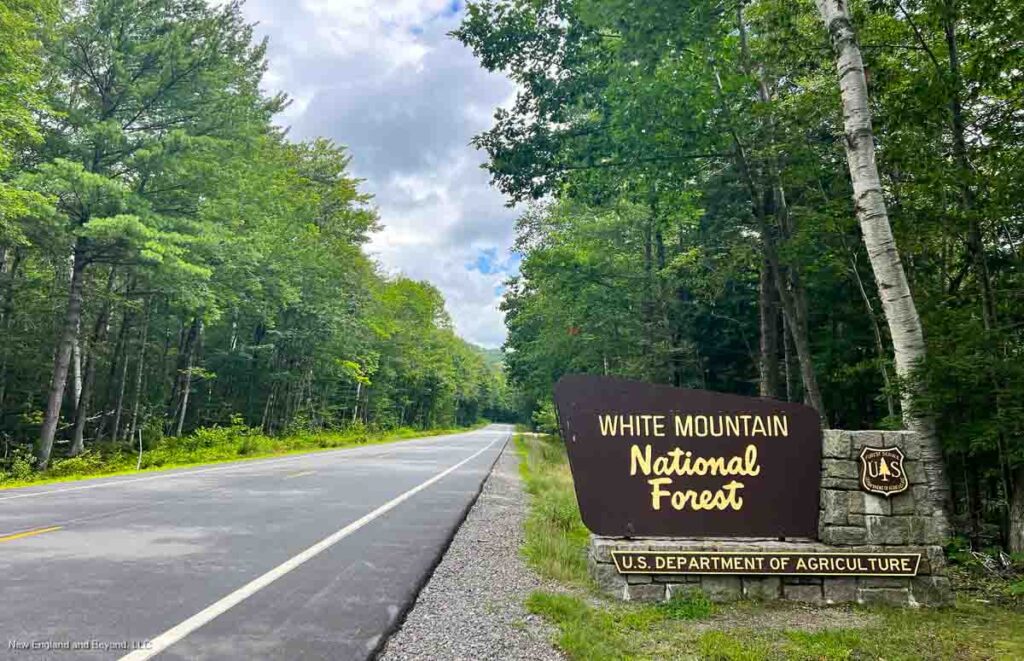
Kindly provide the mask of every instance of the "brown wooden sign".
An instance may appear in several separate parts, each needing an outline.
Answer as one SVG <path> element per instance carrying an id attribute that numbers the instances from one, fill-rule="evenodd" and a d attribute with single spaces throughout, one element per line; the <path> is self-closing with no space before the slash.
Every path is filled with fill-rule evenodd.
<path id="1" fill-rule="evenodd" d="M 630 551 L 611 553 L 619 574 L 703 574 L 758 575 L 834 576 L 916 576 L 920 560 L 920 553 L 860 553 L 814 552 L 679 552 Z"/>
<path id="2" fill-rule="evenodd" d="M 860 455 L 860 464 L 861 486 L 864 491 L 889 497 L 906 491 L 909 486 L 909 481 L 903 464 L 904 458 L 903 452 L 897 447 L 878 448 L 874 447 L 864 447 Z"/>
<path id="3" fill-rule="evenodd" d="M 821 456 L 821 432 L 819 418 L 814 409 L 798 404 L 651 384 L 610 377 L 566 375 L 555 386 L 555 400 L 583 522 L 596 534 L 611 536 L 735 536 L 816 538 L 818 527 Z"/>

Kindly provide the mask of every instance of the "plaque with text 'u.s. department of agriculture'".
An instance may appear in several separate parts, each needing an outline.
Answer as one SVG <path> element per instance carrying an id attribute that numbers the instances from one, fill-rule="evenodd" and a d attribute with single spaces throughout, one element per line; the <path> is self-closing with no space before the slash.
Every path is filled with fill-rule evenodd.
<path id="1" fill-rule="evenodd" d="M 593 533 L 610 536 L 716 537 L 714 536 L 816 538 L 818 527 L 821 456 L 821 430 L 819 417 L 812 408 L 794 403 L 672 387 L 617 378 L 586 375 L 566 375 L 555 385 L 555 402 L 583 521 Z"/>

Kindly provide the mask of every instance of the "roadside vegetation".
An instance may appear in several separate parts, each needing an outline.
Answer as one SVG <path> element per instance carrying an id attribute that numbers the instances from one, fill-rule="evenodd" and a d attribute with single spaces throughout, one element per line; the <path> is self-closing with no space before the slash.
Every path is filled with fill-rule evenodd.
<path id="1" fill-rule="evenodd" d="M 493 184 L 524 209 L 516 228 L 521 267 L 505 292 L 508 376 L 531 411 L 550 419 L 552 385 L 565 373 L 605 374 L 650 382 L 808 403 L 836 429 L 936 429 L 923 439 L 930 455 L 945 458 L 945 471 L 929 471 L 938 510 L 948 501 L 952 528 L 978 552 L 994 546 L 1024 554 L 1024 137 L 1024 78 L 1021 62 L 1024 4 L 1017 0 L 779 1 L 580 0 L 571 2 L 474 0 L 455 35 L 489 68 L 517 82 L 516 101 L 501 108 L 474 143 L 487 152 Z M 834 46 L 852 59 L 838 67 Z"/>
<path id="2" fill-rule="evenodd" d="M 587 586 L 589 579 L 587 574 L 586 551 L 589 534 L 580 517 L 564 447 L 560 443 L 519 435 L 514 442 L 521 458 L 520 471 L 531 505 L 526 521 L 524 552 L 529 562 L 542 576 L 577 586 Z"/>
<path id="3" fill-rule="evenodd" d="M 230 426 L 202 428 L 185 437 L 171 437 L 161 440 L 153 447 L 142 451 L 122 445 L 105 444 L 90 449 L 77 456 L 54 460 L 46 471 L 36 471 L 33 466 L 33 456 L 29 451 L 16 447 L 0 464 L 0 489 L 145 471 L 297 453 L 390 442 L 417 437 L 433 436 L 464 431 L 469 427 L 425 430 L 406 428 L 382 430 L 356 426 L 341 432 L 305 432 L 279 436 L 268 436 L 256 428 L 247 427 L 237 421 Z"/>
<path id="4" fill-rule="evenodd" d="M 516 442 L 521 458 L 520 468 L 530 499 L 523 552 L 529 564 L 542 576 L 554 582 L 556 589 L 535 591 L 527 600 L 526 607 L 557 627 L 556 645 L 571 658 L 580 660 L 627 659 L 724 659 L 747 660 L 772 659 L 1024 659 L 1024 593 L 1012 581 L 996 579 L 975 563 L 953 553 L 953 576 L 959 597 L 956 607 L 921 610 L 849 607 L 822 608 L 790 604 L 743 602 L 726 605 L 711 604 L 700 592 L 663 604 L 633 604 L 610 601 L 597 593 L 586 572 L 587 533 L 580 519 L 564 447 L 556 436 L 518 436 Z"/>
<path id="5" fill-rule="evenodd" d="M 407 428 L 428 429 L 470 425 L 481 419 L 509 419 L 511 407 L 500 358 L 457 337 L 440 292 L 430 284 L 386 273 L 363 248 L 380 226 L 374 202 L 351 172 L 347 148 L 320 137 L 295 143 L 275 123 L 288 98 L 266 88 L 267 46 L 244 19 L 240 3 L 193 0 L 22 0 L 0 4 L 0 419 L 0 482 L 103 473 L 135 466 L 137 445 L 145 446 L 143 466 L 171 465 L 342 444 Z"/>

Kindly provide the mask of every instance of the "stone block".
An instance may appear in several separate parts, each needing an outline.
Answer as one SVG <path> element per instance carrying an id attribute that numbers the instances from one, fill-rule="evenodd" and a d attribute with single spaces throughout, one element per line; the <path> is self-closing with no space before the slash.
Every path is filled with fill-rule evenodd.
<path id="1" fill-rule="evenodd" d="M 821 494 L 820 507 L 821 505 L 820 522 L 829 525 L 846 525 L 849 511 L 847 493 L 838 491 L 824 490 Z"/>
<path id="2" fill-rule="evenodd" d="M 851 443 L 849 433 L 841 430 L 823 430 L 823 457 L 841 459 L 850 459 L 850 453 Z"/>
<path id="3" fill-rule="evenodd" d="M 822 529 L 820 535 L 822 543 L 840 546 L 848 546 L 865 544 L 867 541 L 867 531 L 864 527 L 841 526 L 829 526 Z"/>
<path id="4" fill-rule="evenodd" d="M 904 460 L 904 468 L 908 481 L 911 486 L 923 485 L 927 485 L 927 478 L 923 462 L 912 460 Z"/>
<path id="5" fill-rule="evenodd" d="M 880 516 L 887 516 L 892 513 L 891 506 L 887 498 L 876 494 L 872 494 L 859 490 L 846 493 L 848 503 L 849 511 L 853 513 L 860 514 Z"/>
<path id="6" fill-rule="evenodd" d="M 725 602 L 739 600 L 742 596 L 742 590 L 741 581 L 739 576 L 722 576 L 706 575 L 701 577 L 701 587 L 711 601 L 718 602 Z"/>
<path id="7" fill-rule="evenodd" d="M 950 531 L 944 530 L 940 527 L 940 520 L 936 517 L 930 515 L 927 519 L 927 535 L 922 541 L 923 544 L 932 545 L 943 545 L 949 542 L 948 536 Z"/>
<path id="8" fill-rule="evenodd" d="M 929 516 L 915 516 L 911 517 L 899 517 L 908 521 L 908 543 L 912 544 L 929 545 L 943 544 L 946 541 L 938 527 L 938 522 L 935 517 Z"/>
<path id="9" fill-rule="evenodd" d="M 823 581 L 823 577 L 819 576 L 782 576 L 782 581 L 784 585 L 822 585 Z"/>
<path id="10" fill-rule="evenodd" d="M 953 600 L 953 593 L 949 579 L 943 576 L 918 576 L 911 579 L 910 590 L 914 601 L 923 606 L 943 606 L 951 604 Z"/>
<path id="11" fill-rule="evenodd" d="M 857 578 L 834 578 L 830 577 L 825 579 L 823 586 L 824 603 L 831 604 L 854 603 L 857 601 Z"/>
<path id="12" fill-rule="evenodd" d="M 906 588 L 859 588 L 857 601 L 862 604 L 869 605 L 877 605 L 904 606 L 911 605 L 910 591 Z"/>
<path id="13" fill-rule="evenodd" d="M 861 514 L 849 514 L 847 518 L 847 525 L 857 527 L 866 527 L 866 522 L 865 515 Z"/>
<path id="14" fill-rule="evenodd" d="M 890 498 L 891 513 L 894 515 L 913 515 L 919 513 L 917 501 L 915 497 L 914 489 L 909 489 L 904 492 L 891 497 Z"/>
<path id="15" fill-rule="evenodd" d="M 778 600 L 781 596 L 782 592 L 781 581 L 779 577 L 745 577 L 742 577 L 742 598 L 760 601 L 767 601 Z"/>
<path id="16" fill-rule="evenodd" d="M 901 449 L 907 459 L 918 460 L 921 455 L 921 449 L 920 438 L 917 433 L 908 431 L 886 431 L 882 434 L 885 447 L 897 447 Z"/>
<path id="17" fill-rule="evenodd" d="M 699 583 L 700 579 L 699 575 L 662 574 L 653 574 L 653 581 L 657 583 L 677 583 L 681 584 L 686 583 Z"/>
<path id="18" fill-rule="evenodd" d="M 609 563 L 613 562 L 611 554 L 614 551 L 642 551 L 649 550 L 650 544 L 646 542 L 616 538 L 592 535 L 590 545 L 590 556 L 600 563 Z"/>
<path id="19" fill-rule="evenodd" d="M 823 474 L 821 480 L 821 486 L 823 490 L 830 490 L 853 491 L 860 489 L 859 480 L 855 478 L 841 478 L 826 476 L 823 469 Z"/>
<path id="20" fill-rule="evenodd" d="M 924 544 L 928 543 L 932 526 L 929 518 L 920 516 L 898 517 L 907 522 L 908 530 L 907 543 L 914 544 Z"/>
<path id="21" fill-rule="evenodd" d="M 923 574 L 941 575 L 945 572 L 946 564 L 946 560 L 944 552 L 941 546 L 929 546 L 924 549 L 918 573 Z"/>
<path id="22" fill-rule="evenodd" d="M 853 431 L 849 433 L 851 440 L 851 456 L 855 458 L 859 456 L 862 449 L 867 446 L 874 447 L 885 447 L 885 439 L 882 432 L 878 431 Z"/>
<path id="23" fill-rule="evenodd" d="M 625 574 L 624 576 L 627 584 L 634 585 L 652 583 L 653 579 L 651 574 Z"/>
<path id="24" fill-rule="evenodd" d="M 822 461 L 823 478 L 835 478 L 851 480 L 856 480 L 859 478 L 856 461 L 848 459 L 833 459 L 827 458 Z"/>
<path id="25" fill-rule="evenodd" d="M 613 595 L 621 594 L 623 586 L 627 583 L 624 576 L 620 575 L 613 565 L 601 563 L 590 562 L 588 568 L 590 576 L 600 591 L 606 594 Z"/>
<path id="26" fill-rule="evenodd" d="M 666 585 L 658 583 L 647 583 L 645 584 L 637 584 L 627 585 L 624 593 L 626 601 L 647 602 L 660 602 L 665 600 L 666 590 Z"/>
<path id="27" fill-rule="evenodd" d="M 905 589 L 910 587 L 910 578 L 906 577 L 861 577 L 859 585 L 862 588 L 898 588 Z"/>
<path id="28" fill-rule="evenodd" d="M 666 585 L 666 600 L 670 600 L 680 598 L 688 598 L 703 592 L 699 584 L 691 583 L 670 583 Z"/>
<path id="29" fill-rule="evenodd" d="M 881 545 L 904 545 L 912 543 L 911 517 L 875 516 L 865 516 L 866 543 Z"/>
<path id="30" fill-rule="evenodd" d="M 917 485 L 912 487 L 907 491 L 912 494 L 916 509 L 917 515 L 931 516 L 932 512 L 932 507 L 929 498 L 929 493 L 927 485 Z"/>
<path id="31" fill-rule="evenodd" d="M 783 596 L 785 600 L 816 604 L 824 604 L 823 589 L 822 585 L 783 585 Z"/>

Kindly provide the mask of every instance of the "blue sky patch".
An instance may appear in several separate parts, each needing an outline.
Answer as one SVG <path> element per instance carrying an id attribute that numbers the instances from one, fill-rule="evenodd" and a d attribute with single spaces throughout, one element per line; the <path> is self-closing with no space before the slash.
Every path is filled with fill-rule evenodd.
<path id="1" fill-rule="evenodd" d="M 486 275 L 498 273 L 504 271 L 498 257 L 496 248 L 488 248 L 480 252 L 474 262 L 466 264 L 467 270 L 474 270 Z"/>

